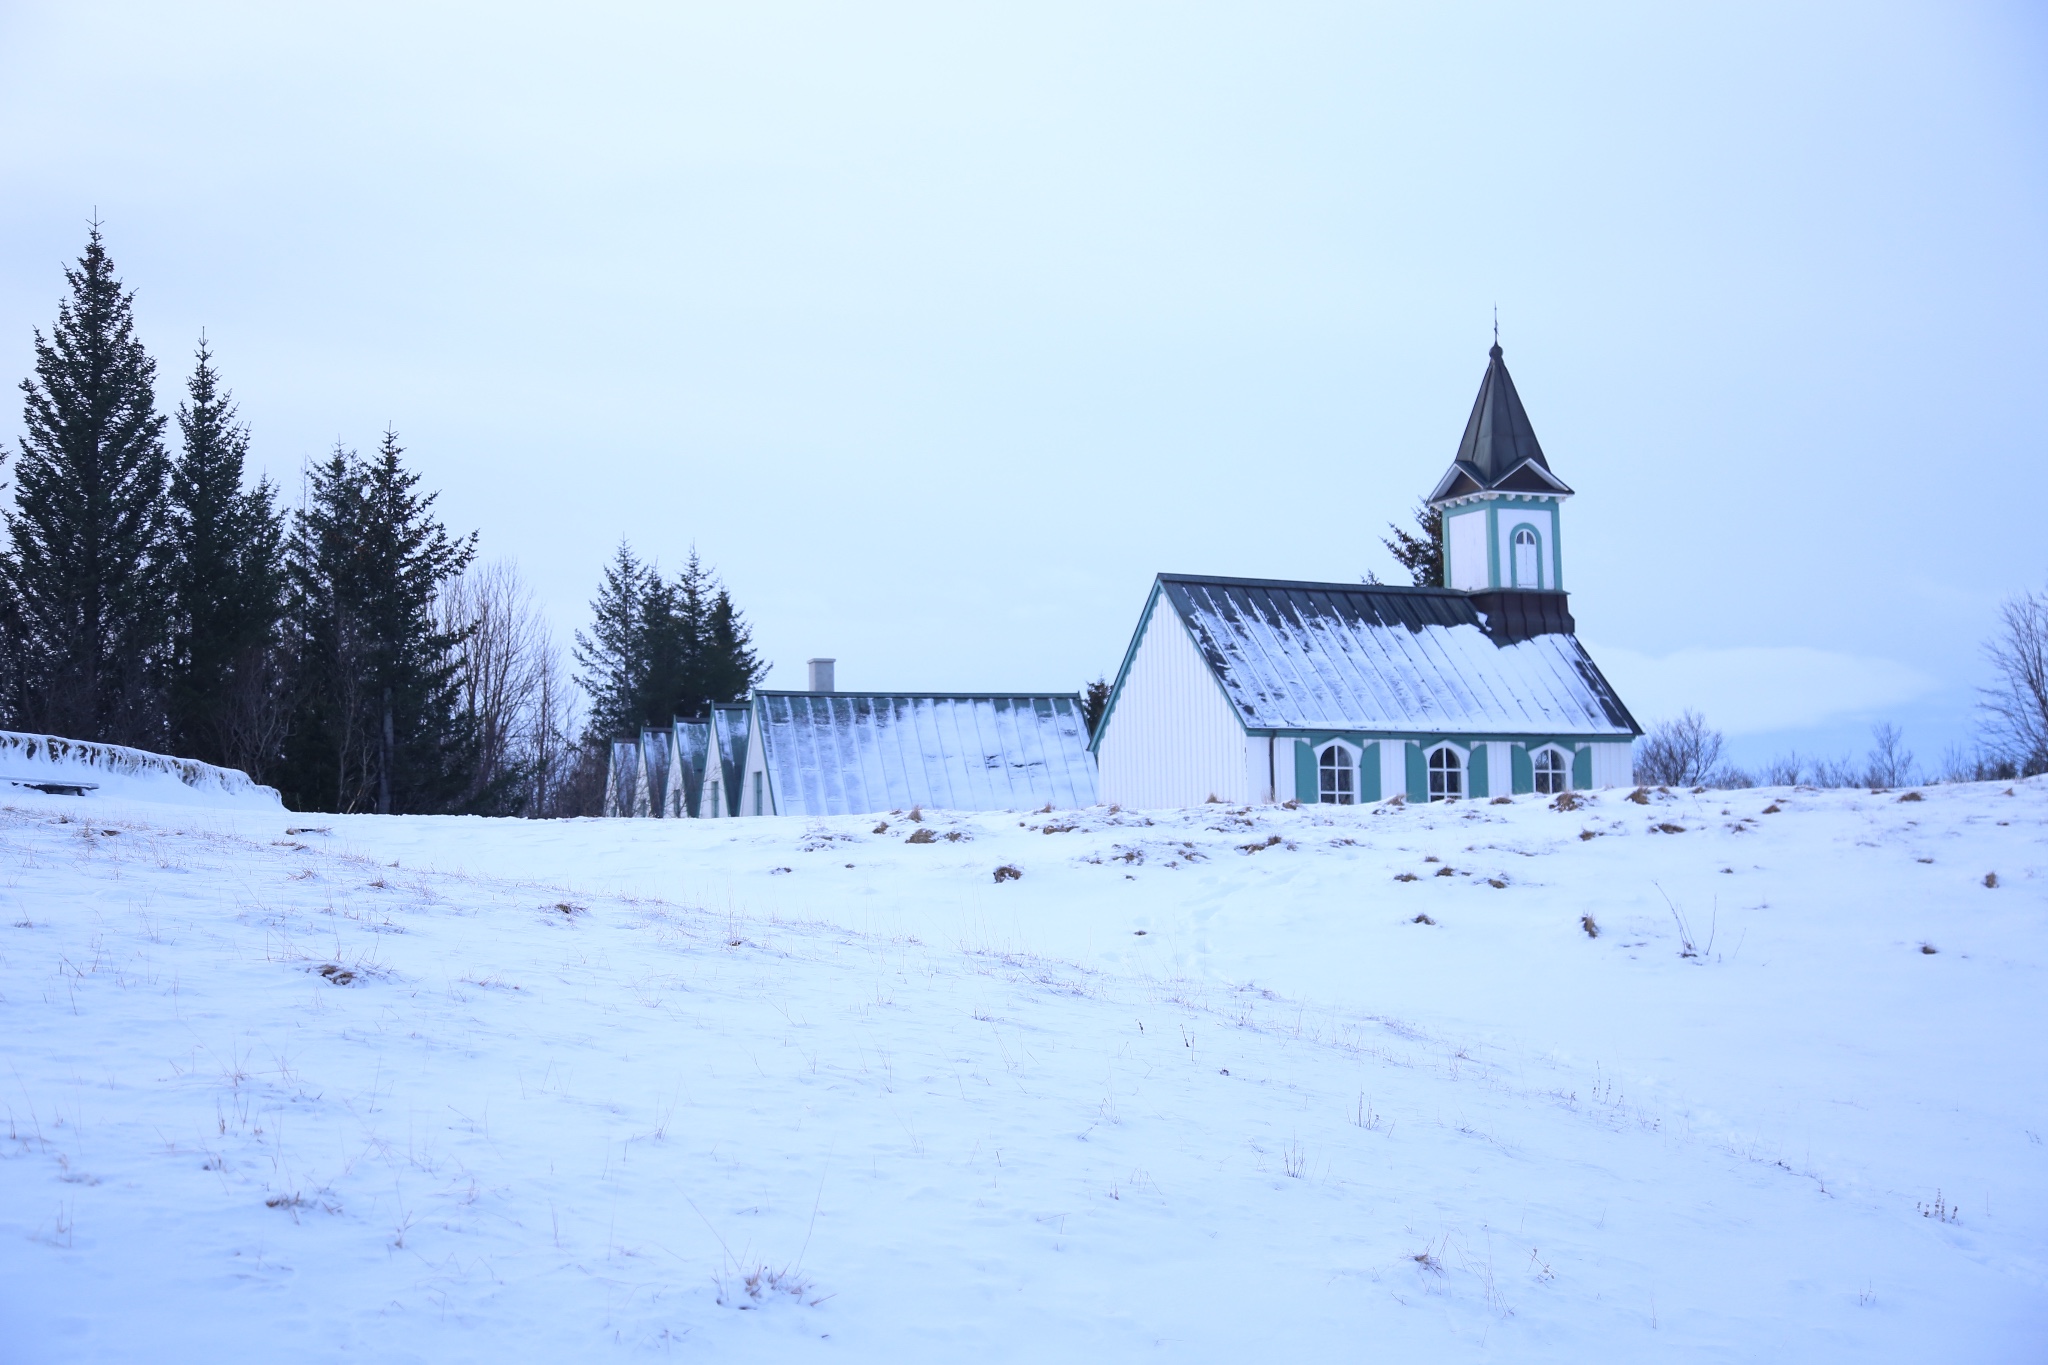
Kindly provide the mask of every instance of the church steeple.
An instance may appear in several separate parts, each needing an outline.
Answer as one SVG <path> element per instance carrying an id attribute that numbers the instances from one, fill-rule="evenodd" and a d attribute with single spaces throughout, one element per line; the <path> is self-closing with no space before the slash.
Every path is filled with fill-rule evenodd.
<path id="1" fill-rule="evenodd" d="M 1497 338 L 1454 460 L 1427 501 L 1442 516 L 1447 586 L 1467 591 L 1521 590 L 1556 591 L 1562 588 L 1561 557 L 1558 548 L 1559 504 L 1574 491 L 1551 471 L 1505 363 Z"/>
<path id="2" fill-rule="evenodd" d="M 1551 472 L 1496 341 L 1490 349 L 1488 365 L 1451 468 L 1428 499 L 1432 504 L 1467 493 L 1487 490 L 1526 491 L 1541 495 L 1568 496 L 1573 491 Z"/>

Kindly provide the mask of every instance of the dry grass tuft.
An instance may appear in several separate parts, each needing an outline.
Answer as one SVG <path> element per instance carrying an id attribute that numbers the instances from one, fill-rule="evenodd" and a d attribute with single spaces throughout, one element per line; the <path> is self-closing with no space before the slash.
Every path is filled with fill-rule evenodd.
<path id="1" fill-rule="evenodd" d="M 937 832 L 927 827 L 918 829 L 912 833 L 906 841 L 910 844 L 930 844 L 936 842 L 938 838 Z"/>
<path id="2" fill-rule="evenodd" d="M 1589 913 L 1581 916 L 1580 924 L 1587 937 L 1592 938 L 1597 938 L 1600 932 L 1594 917 Z"/>
<path id="3" fill-rule="evenodd" d="M 1003 865 L 995 869 L 993 875 L 994 881 L 998 883 L 1019 880 L 1023 875 L 1020 869 L 1013 865 Z"/>

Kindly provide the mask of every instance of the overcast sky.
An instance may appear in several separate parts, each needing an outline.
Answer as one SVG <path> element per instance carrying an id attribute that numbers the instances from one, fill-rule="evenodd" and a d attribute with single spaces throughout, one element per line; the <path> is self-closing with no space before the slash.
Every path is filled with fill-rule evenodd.
<path id="1" fill-rule="evenodd" d="M 1396 572 L 1378 540 L 1449 463 L 1482 374 L 1495 304 L 1508 361 L 1553 468 L 1573 486 L 1562 546 L 1580 632 L 1644 720 L 1698 705 L 1753 758 L 1786 746 L 1858 749 L 1872 719 L 1899 719 L 1924 759 L 1963 734 L 2000 598 L 2047 584 L 2048 26 L 2031 4 L 1651 6 L 980 5 L 50 4 L 3 0 L 0 37 L 0 379 L 26 375 L 96 207 L 172 404 L 202 327 L 253 431 L 256 456 L 295 495 L 304 461 L 396 426 L 451 524 L 520 566 L 566 639 L 619 539 L 672 567 L 694 544 L 733 588 L 781 687 L 800 687 L 808 655 L 837 655 L 842 688 L 1067 689 L 1116 668 L 1156 570 L 1339 580 Z"/>

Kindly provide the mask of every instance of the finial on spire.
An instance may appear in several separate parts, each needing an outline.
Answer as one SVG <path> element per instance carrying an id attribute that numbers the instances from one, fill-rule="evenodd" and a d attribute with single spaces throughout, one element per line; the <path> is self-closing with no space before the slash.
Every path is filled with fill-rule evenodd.
<path id="1" fill-rule="evenodd" d="M 1497 303 L 1493 306 L 1493 342 L 1498 347 L 1499 339 L 1498 308 Z"/>

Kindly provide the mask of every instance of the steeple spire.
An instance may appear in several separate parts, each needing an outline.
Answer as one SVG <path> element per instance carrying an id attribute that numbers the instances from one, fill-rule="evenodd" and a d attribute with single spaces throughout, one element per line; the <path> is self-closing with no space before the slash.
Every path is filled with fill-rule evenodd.
<path id="1" fill-rule="evenodd" d="M 1432 502 L 1482 491 L 1515 491 L 1549 495 L 1568 494 L 1572 491 L 1552 474 L 1503 358 L 1497 337 L 1490 349 L 1488 364 L 1452 466 L 1428 500 Z"/>

